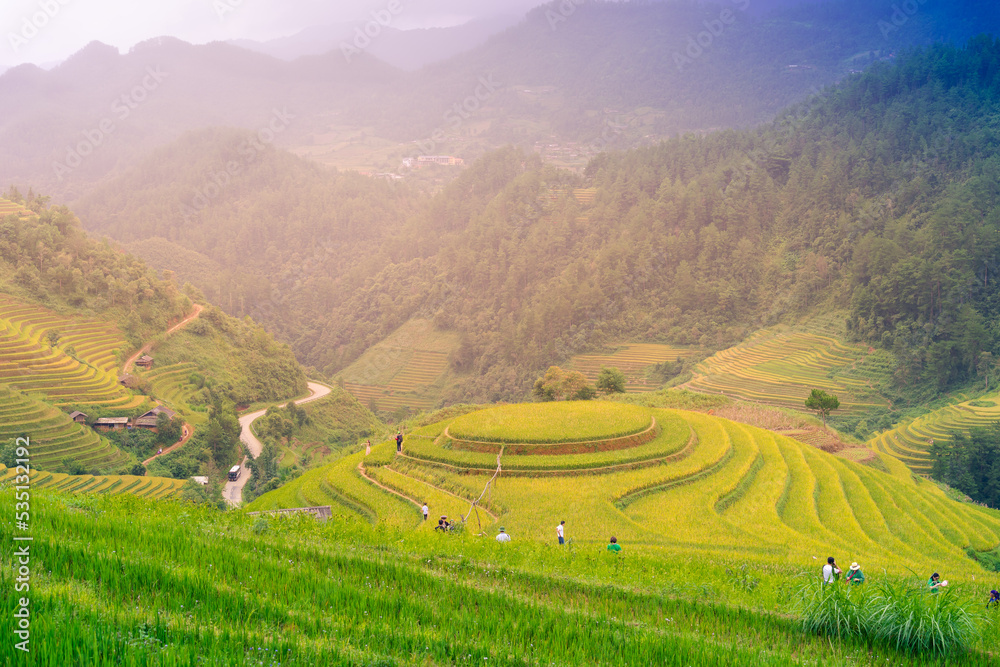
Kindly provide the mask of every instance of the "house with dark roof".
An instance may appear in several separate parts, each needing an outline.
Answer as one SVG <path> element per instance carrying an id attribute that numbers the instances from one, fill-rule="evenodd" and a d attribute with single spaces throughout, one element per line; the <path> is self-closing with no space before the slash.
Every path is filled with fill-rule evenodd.
<path id="1" fill-rule="evenodd" d="M 146 428 L 151 429 L 156 428 L 159 414 L 166 414 L 168 418 L 172 419 L 176 416 L 175 412 L 161 406 L 158 406 L 136 418 L 133 422 L 133 426 L 139 428 Z"/>
<path id="2" fill-rule="evenodd" d="M 136 359 L 135 365 L 139 367 L 147 370 L 152 368 L 154 358 L 148 355 L 142 355 L 137 361 Z"/>
<path id="3" fill-rule="evenodd" d="M 129 419 L 126 417 L 116 417 L 114 418 L 100 418 L 94 421 L 93 427 L 97 430 L 101 431 L 120 430 L 126 428 L 128 425 Z"/>

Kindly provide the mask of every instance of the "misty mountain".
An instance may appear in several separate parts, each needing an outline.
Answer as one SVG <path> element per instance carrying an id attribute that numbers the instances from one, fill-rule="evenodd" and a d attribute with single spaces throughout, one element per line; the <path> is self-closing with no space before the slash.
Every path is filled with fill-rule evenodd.
<path id="1" fill-rule="evenodd" d="M 154 265 L 181 272 L 168 243 L 202 254 L 225 269 L 200 287 L 235 314 L 252 313 L 291 345 L 301 361 L 333 374 L 413 316 L 433 317 L 438 326 L 461 333 L 463 342 L 451 362 L 464 379 L 451 400 L 521 399 L 540 368 L 618 340 L 664 341 L 722 349 L 759 327 L 818 311 L 845 313 L 851 336 L 890 350 L 899 357 L 898 386 L 943 389 L 969 379 L 981 352 L 1000 353 L 1000 285 L 993 279 L 1000 250 L 1000 161 L 996 159 L 1000 42 L 983 36 L 962 49 L 941 45 L 877 65 L 759 129 L 680 137 L 651 147 L 604 154 L 592 162 L 584 177 L 542 164 L 538 157 L 510 147 L 486 156 L 432 198 L 410 192 L 406 186 L 347 174 L 332 175 L 274 149 L 260 156 L 238 180 L 208 197 L 212 167 L 238 155 L 239 136 L 194 136 L 170 147 L 82 202 L 78 209 L 86 226 L 125 241 L 165 238 L 147 251 Z M 207 201 L 184 210 L 193 186 L 203 189 Z M 206 266 L 194 266 L 189 275 L 208 275 Z M 585 199 L 573 192 L 588 187 Z"/>
<path id="2" fill-rule="evenodd" d="M 481 45 L 491 36 L 518 23 L 522 19 L 512 14 L 471 21 L 455 27 L 402 30 L 382 26 L 367 50 L 371 55 L 401 70 L 415 70 L 432 63 L 442 61 Z M 233 40 L 230 44 L 287 61 L 310 55 L 320 55 L 334 51 L 343 51 L 342 44 L 355 49 L 355 40 L 359 39 L 358 31 L 364 29 L 364 25 L 352 23 L 308 28 L 294 35 L 264 42 L 249 40 Z"/>
<path id="3" fill-rule="evenodd" d="M 58 201 L 75 201 L 95 184 L 125 171 L 153 150 L 195 129 L 220 125 L 261 132 L 261 140 L 283 146 L 311 146 L 332 127 L 351 128 L 375 140 L 426 153 L 447 150 L 449 137 L 476 137 L 476 153 L 507 144 L 525 146 L 551 141 L 581 142 L 589 152 L 647 144 L 685 132 L 754 125 L 767 120 L 784 107 L 851 73 L 892 57 L 910 45 L 957 39 L 968 33 L 997 27 L 997 7 L 979 0 L 921 6 L 911 15 L 858 0 L 847 0 L 782 9 L 763 18 L 750 13 L 746 0 L 717 5 L 682 3 L 555 3 L 532 10 L 525 20 L 469 52 L 407 74 L 363 51 L 349 60 L 338 50 L 287 62 L 224 43 L 194 46 L 172 38 L 149 39 L 125 54 L 95 42 L 49 72 L 26 65 L 0 75 L 0 181 L 51 192 Z"/>

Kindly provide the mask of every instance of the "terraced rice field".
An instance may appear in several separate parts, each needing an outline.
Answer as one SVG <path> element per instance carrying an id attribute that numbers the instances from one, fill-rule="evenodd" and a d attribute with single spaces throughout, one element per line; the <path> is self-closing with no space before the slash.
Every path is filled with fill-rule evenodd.
<path id="1" fill-rule="evenodd" d="M 572 190 L 572 196 L 581 204 L 585 206 L 591 206 L 595 199 L 597 192 L 597 188 L 581 188 Z M 568 193 L 563 189 L 553 189 L 544 194 L 539 196 L 539 201 L 544 204 L 555 204 Z"/>
<path id="2" fill-rule="evenodd" d="M 199 372 L 197 365 L 190 362 L 185 362 L 170 365 L 155 367 L 150 371 L 139 374 L 149 381 L 154 397 L 163 402 L 169 407 L 180 414 L 187 420 L 196 425 L 207 421 L 207 413 L 204 408 L 195 409 L 192 400 L 195 393 L 199 391 L 198 387 L 190 381 L 191 375 Z"/>
<path id="3" fill-rule="evenodd" d="M 120 333 L 112 324 L 78 318 L 65 317 L 37 306 L 23 304 L 5 295 L 0 295 L 0 383 L 16 387 L 22 391 L 42 393 L 55 405 L 96 405 L 119 408 L 139 407 L 145 400 L 141 397 L 133 396 L 118 383 L 116 352 L 126 344 Z M 47 338 L 49 332 L 57 332 L 61 335 L 56 346 L 51 346 Z"/>
<path id="4" fill-rule="evenodd" d="M 707 393 L 723 394 L 736 398 L 804 411 L 804 402 L 812 389 L 818 388 L 838 396 L 842 412 L 886 405 L 887 401 L 878 393 L 878 382 L 892 372 L 892 361 L 885 354 L 860 346 L 848 345 L 824 334 L 772 329 L 758 332 L 738 346 L 719 352 L 696 366 L 693 378 L 687 385 L 690 389 Z"/>
<path id="5" fill-rule="evenodd" d="M 16 214 L 22 217 L 26 216 L 35 215 L 31 211 L 16 203 L 4 198 L 0 198 L 0 218 L 7 217 L 5 216 Z"/>
<path id="6" fill-rule="evenodd" d="M 284 487 L 256 500 L 249 509 L 267 509 L 315 504 L 335 504 L 338 513 L 376 523 L 428 531 L 415 504 L 427 500 L 433 515 L 469 512 L 469 503 L 486 491 L 482 504 L 488 515 L 481 514 L 472 529 L 489 532 L 499 522 L 517 539 L 554 540 L 555 525 L 565 519 L 567 537 L 584 544 L 602 544 L 613 534 L 629 549 L 664 547 L 700 554 L 731 554 L 818 569 L 818 559 L 834 553 L 842 561 L 859 560 L 868 570 L 907 574 L 907 569 L 982 572 L 964 553 L 967 546 L 984 552 L 1000 547 L 1000 512 L 950 501 L 935 485 L 913 477 L 899 460 L 882 455 L 891 475 L 836 457 L 776 433 L 703 414 L 672 410 L 646 409 L 661 429 L 656 438 L 629 448 L 606 450 L 594 442 L 592 449 L 540 455 L 550 444 L 516 449 L 497 441 L 502 473 L 492 485 L 486 486 L 496 471 L 498 454 L 462 449 L 447 436 L 452 419 L 407 433 L 402 455 L 397 455 L 392 442 L 382 443 L 367 458 L 362 452 L 308 473 Z M 524 424 L 533 418 L 525 412 Z"/>
<path id="7" fill-rule="evenodd" d="M 970 428 L 987 426 L 1000 420 L 1000 393 L 974 400 L 967 400 L 940 408 L 875 436 L 867 443 L 874 451 L 890 454 L 903 462 L 914 472 L 927 475 L 933 465 L 928 450 L 933 442 L 948 442 L 955 431 L 968 432 Z"/>
<path id="8" fill-rule="evenodd" d="M 32 489 L 44 489 L 76 494 L 105 494 L 114 495 L 125 494 L 152 499 L 164 499 L 174 497 L 180 493 L 185 481 L 167 478 L 127 476 L 101 476 L 81 475 L 77 476 L 34 470 L 30 473 L 30 485 Z M 0 463 L 0 487 L 13 484 L 17 473 L 15 468 L 8 469 Z"/>
<path id="9" fill-rule="evenodd" d="M 614 367 L 622 371 L 626 377 L 626 391 L 634 393 L 655 390 L 658 386 L 647 379 L 647 371 L 651 366 L 666 362 L 673 362 L 697 354 L 698 349 L 658 344 L 624 344 L 618 351 L 609 355 L 578 355 L 573 357 L 567 367 L 582 373 L 591 383 L 595 381 L 602 367 Z"/>
<path id="10" fill-rule="evenodd" d="M 31 442 L 32 464 L 42 470 L 62 470 L 62 460 L 69 457 L 89 469 L 109 469 L 130 463 L 130 457 L 91 429 L 70 420 L 67 414 L 45 403 L 33 399 L 19 392 L 0 385 L 0 442 L 7 442 L 10 438 L 29 437 Z"/>
<path id="11" fill-rule="evenodd" d="M 419 410 L 429 410 L 438 402 L 441 386 L 449 370 L 448 356 L 458 343 L 457 335 L 435 331 L 431 322 L 426 320 L 414 320 L 404 325 L 391 336 L 368 351 L 361 358 L 339 374 L 339 378 L 344 381 L 344 387 L 364 405 L 371 406 L 373 402 L 379 411 L 390 411 L 403 407 Z"/>

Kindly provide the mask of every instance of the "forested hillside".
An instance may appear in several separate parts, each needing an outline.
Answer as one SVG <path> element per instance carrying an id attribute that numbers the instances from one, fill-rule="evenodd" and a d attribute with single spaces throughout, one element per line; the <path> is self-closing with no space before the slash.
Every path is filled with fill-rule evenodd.
<path id="1" fill-rule="evenodd" d="M 92 315 L 118 323 L 128 342 L 138 347 L 148 336 L 165 330 L 168 322 L 188 312 L 191 302 L 172 282 L 162 279 L 140 261 L 103 243 L 87 238 L 76 215 L 64 206 L 49 206 L 50 197 L 38 195 L 32 190 L 23 195 L 14 187 L 4 196 L 34 214 L 29 216 L 0 215 L 0 291 L 53 308 L 70 310 L 76 314 Z"/>
<path id="2" fill-rule="evenodd" d="M 88 225 L 128 240 L 148 234 L 176 239 L 234 272 L 260 266 L 254 298 L 238 303 L 219 292 L 220 302 L 236 312 L 252 312 L 282 333 L 302 361 L 332 374 L 414 315 L 433 316 L 440 327 L 461 331 L 464 343 L 451 359 L 455 370 L 467 374 L 455 397 L 489 400 L 524 396 L 538 370 L 573 353 L 627 338 L 720 347 L 737 342 L 752 330 L 791 315 L 832 309 L 846 311 L 850 335 L 894 352 L 903 362 L 895 378 L 899 387 L 940 389 L 972 377 L 983 354 L 995 349 L 997 226 L 997 132 L 1000 44 L 984 36 L 962 48 L 940 45 L 879 65 L 759 130 L 682 137 L 653 147 L 598 156 L 583 179 L 547 166 L 511 147 L 484 158 L 430 201 L 408 193 L 399 186 L 347 175 L 324 176 L 277 153 L 261 162 L 261 171 L 289 164 L 289 192 L 256 191 L 253 179 L 227 189 L 196 216 L 182 216 L 183 190 L 165 197 L 167 179 L 152 172 L 156 159 L 92 197 L 84 208 Z M 232 224 L 247 223 L 246 245 L 232 253 Z M 318 184 L 308 199 L 306 182 L 328 183 L 347 190 L 332 199 Z M 200 155 L 178 144 L 172 167 L 188 154 L 197 166 Z M 128 190 L 140 208 L 131 211 L 117 193 Z M 284 234 L 284 243 L 272 243 L 268 235 Z"/>
<path id="3" fill-rule="evenodd" d="M 192 285 L 179 289 L 169 271 L 159 275 L 136 257 L 86 235 L 74 214 L 65 207 L 49 207 L 47 197 L 12 190 L 0 202 L 0 326 L 4 336 L 0 350 L 0 392 L 6 396 L 7 436 L 29 434 L 34 444 L 32 465 L 48 472 L 86 470 L 96 474 L 143 474 L 141 463 L 161 445 L 170 446 L 180 439 L 182 422 L 193 426 L 196 434 L 184 449 L 154 463 L 154 475 L 185 477 L 200 472 L 213 475 L 236 460 L 239 428 L 234 409 L 237 404 L 288 398 L 305 392 L 305 375 L 287 346 L 279 343 L 251 319 L 238 320 L 213 307 L 200 312 L 194 302 L 204 299 Z M 136 417 L 158 404 L 178 412 L 172 435 L 154 443 L 151 433 L 131 429 L 123 441 L 123 430 L 104 438 L 89 427 L 99 417 Z M 152 372 L 123 367 L 124 360 L 141 348 L 153 353 L 157 362 Z M 168 335 L 166 330 L 186 317 L 194 317 L 181 332 Z M 13 439 L 3 443 L 7 464 L 13 467 Z M 65 414 L 79 409 L 86 424 L 76 423 Z M 128 369 L 128 381 L 119 381 Z"/>

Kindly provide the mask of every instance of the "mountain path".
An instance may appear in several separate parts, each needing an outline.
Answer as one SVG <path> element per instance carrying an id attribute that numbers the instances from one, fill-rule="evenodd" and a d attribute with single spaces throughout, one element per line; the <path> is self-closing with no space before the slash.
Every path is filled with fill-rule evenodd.
<path id="1" fill-rule="evenodd" d="M 247 447 L 254 460 L 261 455 L 263 445 L 253 433 L 251 427 L 254 421 L 265 414 L 269 408 L 265 408 L 242 416 L 239 420 L 241 431 L 240 439 Z M 235 507 L 242 504 L 242 492 L 250 476 L 250 471 L 247 467 L 248 456 L 244 456 L 240 464 L 241 470 L 240 477 L 235 481 L 227 481 L 223 491 L 223 497 L 229 505 Z M 333 391 L 331 387 L 316 382 L 308 381 L 307 385 L 311 393 L 309 396 L 293 401 L 297 406 L 314 401 L 329 395 Z M 287 401 L 275 407 L 284 408 L 288 403 Z"/>

